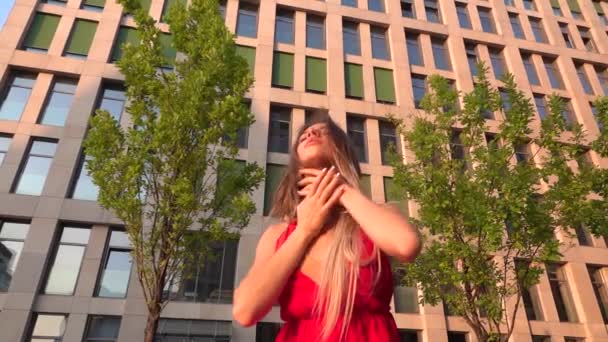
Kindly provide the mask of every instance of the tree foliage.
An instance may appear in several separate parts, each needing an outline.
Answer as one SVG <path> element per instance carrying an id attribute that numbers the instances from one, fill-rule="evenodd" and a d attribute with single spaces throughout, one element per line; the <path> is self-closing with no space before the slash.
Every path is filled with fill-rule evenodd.
<path id="1" fill-rule="evenodd" d="M 119 0 L 127 12 L 134 13 L 139 37 L 138 45 L 124 44 L 122 58 L 116 63 L 125 78 L 130 124 L 124 128 L 105 111 L 99 110 L 90 122 L 91 127 L 85 142 L 85 151 L 90 158 L 87 168 L 99 190 L 99 203 L 123 221 L 133 247 L 132 254 L 149 312 L 145 341 L 152 341 L 160 313 L 168 300 L 163 294 L 167 281 L 183 272 L 190 260 L 198 260 L 211 242 L 236 237 L 240 229 L 247 225 L 256 208 L 249 196 L 263 178 L 262 170 L 255 164 L 235 162 L 238 152 L 235 142 L 238 130 L 249 126 L 254 119 L 244 101 L 244 95 L 253 82 L 246 61 L 237 55 L 232 34 L 227 30 L 218 10 L 218 3 L 214 0 L 193 0 L 187 8 L 179 0 L 171 10 L 168 18 L 173 46 L 179 53 L 177 61 L 172 61 L 163 51 L 161 33 L 155 21 L 140 8 L 138 0 Z"/>
<path id="2" fill-rule="evenodd" d="M 443 300 L 453 314 L 463 316 L 480 341 L 498 341 L 501 335 L 511 336 L 522 292 L 538 282 L 545 263 L 559 260 L 563 247 L 554 234 L 559 230 L 569 235 L 572 227 L 583 227 L 598 235 L 608 234 L 608 172 L 585 161 L 586 146 L 591 146 L 600 157 L 608 157 L 607 133 L 589 134 L 578 124 L 568 125 L 563 114 L 564 102 L 553 94 L 549 100 L 549 114 L 540 125 L 534 119 L 534 109 L 528 96 L 518 88 L 510 74 L 503 79 L 506 96 L 502 97 L 497 89 L 492 88 L 486 76 L 487 70 L 481 63 L 479 75 L 471 92 L 462 95 L 463 107 L 459 105 L 460 94 L 453 89 L 447 80 L 439 76 L 429 76 L 427 93 L 421 102 L 425 113 L 416 113 L 411 126 L 398 121 L 407 148 L 412 152 L 413 160 L 394 163 L 394 180 L 407 197 L 418 204 L 417 217 L 411 219 L 423 230 L 425 249 L 414 263 L 405 265 L 405 281 L 418 283 L 423 293 L 420 301 L 434 305 Z M 596 103 L 598 124 L 604 127 L 608 124 L 608 98 L 599 98 Z M 502 118 L 498 128 L 492 135 L 484 116 L 498 112 Z"/>

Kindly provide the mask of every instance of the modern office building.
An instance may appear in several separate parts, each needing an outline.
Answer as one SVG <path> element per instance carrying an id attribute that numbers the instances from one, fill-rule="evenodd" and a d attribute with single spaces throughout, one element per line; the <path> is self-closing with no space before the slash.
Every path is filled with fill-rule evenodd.
<path id="1" fill-rule="evenodd" d="M 546 114 L 546 96 L 554 92 L 567 99 L 567 119 L 581 123 L 592 136 L 599 132 L 591 103 L 598 95 L 608 95 L 608 3 L 604 0 L 308 0 L 225 0 L 219 4 L 227 26 L 235 34 L 239 50 L 250 63 L 256 81 L 248 95 L 256 121 L 240 139 L 240 158 L 266 166 L 267 178 L 253 196 L 258 210 L 238 242 L 217 246 L 219 256 L 189 279 L 172 283 L 168 291 L 173 301 L 165 308 L 158 333 L 159 341 L 271 341 L 280 321 L 277 307 L 254 328 L 242 328 L 231 321 L 232 290 L 251 265 L 258 239 L 270 220 L 266 216 L 273 191 L 288 157 L 290 142 L 311 108 L 327 108 L 357 146 L 363 172 L 362 185 L 375 202 L 394 201 L 390 194 L 392 172 L 383 152 L 390 141 L 402 145 L 385 115 L 389 112 L 406 119 L 416 112 L 428 74 L 439 74 L 451 79 L 461 92 L 473 89 L 474 62 L 484 60 L 490 68 L 492 85 L 500 87 L 499 76 L 508 70 L 537 106 L 536 125 Z M 96 108 L 108 109 L 123 125 L 129 125 L 121 76 L 113 62 L 120 57 L 120 43 L 135 39 L 134 21 L 112 0 L 17 0 L 0 34 L 0 342 L 38 341 L 142 341 L 146 312 L 142 294 L 129 258 L 129 244 L 120 228 L 120 222 L 96 203 L 97 191 L 83 167 L 82 142 L 89 118 Z M 608 341 L 608 244 L 578 229 L 575 239 L 557 236 L 574 246 L 566 250 L 562 264 L 549 265 L 539 284 L 526 292 L 511 341 Z M 476 341 L 462 318 L 448 315 L 441 306 L 417 305 L 415 288 L 396 287 L 393 310 L 404 341 Z M 165 32 L 169 29 L 163 19 L 171 0 L 145 0 L 141 1 Z M 502 113 L 494 113 L 487 118 L 490 133 L 498 128 Z M 173 57 L 169 35 L 163 35 L 166 56 Z M 590 151 L 590 161 L 603 168 L 608 164 Z M 517 157 L 528 158 L 531 151 L 522 148 Z"/>

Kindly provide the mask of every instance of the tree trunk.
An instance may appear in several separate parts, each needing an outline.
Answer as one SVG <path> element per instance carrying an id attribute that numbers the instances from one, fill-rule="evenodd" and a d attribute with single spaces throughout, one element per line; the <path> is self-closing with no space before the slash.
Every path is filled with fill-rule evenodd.
<path id="1" fill-rule="evenodd" d="M 150 310 L 148 314 L 145 330 L 144 342 L 154 342 L 154 340 L 159 320 L 160 315 L 160 311 L 158 310 Z"/>

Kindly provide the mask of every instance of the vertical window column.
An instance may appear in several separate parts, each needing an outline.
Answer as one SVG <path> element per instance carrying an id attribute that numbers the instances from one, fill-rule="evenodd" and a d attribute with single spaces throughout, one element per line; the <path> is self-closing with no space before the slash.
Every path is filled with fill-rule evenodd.
<path id="1" fill-rule="evenodd" d="M 44 289 L 44 294 L 65 295 L 73 295 L 75 290 L 82 262 L 89 239 L 90 233 L 90 228 L 64 226 L 62 227 L 60 236 Z"/>
<path id="2" fill-rule="evenodd" d="M 38 196 L 42 193 L 51 164 L 56 151 L 57 144 L 57 140 L 46 140 L 34 138 L 31 143 L 25 160 L 22 166 L 20 173 L 14 186 L 14 192 L 18 194 L 31 195 Z"/>

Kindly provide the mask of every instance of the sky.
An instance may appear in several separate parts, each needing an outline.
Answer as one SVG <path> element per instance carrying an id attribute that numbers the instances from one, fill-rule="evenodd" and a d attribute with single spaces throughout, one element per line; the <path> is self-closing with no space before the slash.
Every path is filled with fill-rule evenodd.
<path id="1" fill-rule="evenodd" d="M 0 0 L 0 30 L 3 28 L 4 24 L 9 13 L 11 8 L 13 7 L 14 1 L 15 0 Z"/>

